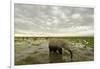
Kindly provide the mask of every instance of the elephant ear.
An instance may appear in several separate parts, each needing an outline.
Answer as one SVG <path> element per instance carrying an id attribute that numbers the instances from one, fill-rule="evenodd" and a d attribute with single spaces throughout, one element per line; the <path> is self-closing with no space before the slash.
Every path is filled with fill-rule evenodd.
<path id="1" fill-rule="evenodd" d="M 57 44 L 63 48 L 65 44 L 64 40 L 62 39 L 58 39 L 57 41 L 58 43 Z"/>
<path id="2" fill-rule="evenodd" d="M 69 48 L 70 44 L 68 41 L 64 41 L 64 43 L 63 48 L 67 49 L 71 48 L 70 47 Z"/>

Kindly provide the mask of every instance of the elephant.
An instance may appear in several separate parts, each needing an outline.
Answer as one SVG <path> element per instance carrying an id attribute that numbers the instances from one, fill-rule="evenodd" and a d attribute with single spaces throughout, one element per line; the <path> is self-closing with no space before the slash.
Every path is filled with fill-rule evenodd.
<path id="1" fill-rule="evenodd" d="M 69 46 L 66 42 L 64 42 L 64 40 L 61 39 L 51 39 L 49 40 L 49 52 L 51 54 L 51 53 L 56 53 L 62 55 L 62 51 L 65 49 L 70 53 L 70 58 L 72 59 L 73 56 L 73 54 Z M 65 48 L 66 47 L 66 48 Z"/>

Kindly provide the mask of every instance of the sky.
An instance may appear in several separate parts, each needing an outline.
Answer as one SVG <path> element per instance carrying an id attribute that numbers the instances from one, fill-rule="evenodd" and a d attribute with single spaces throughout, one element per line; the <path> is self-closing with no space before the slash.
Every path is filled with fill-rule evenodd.
<path id="1" fill-rule="evenodd" d="M 28 4 L 21 4 L 15 3 L 14 8 L 14 30 L 15 36 L 93 36 L 94 34 L 94 10 L 93 8 L 81 7 L 64 6 L 48 5 L 44 5 Z"/>

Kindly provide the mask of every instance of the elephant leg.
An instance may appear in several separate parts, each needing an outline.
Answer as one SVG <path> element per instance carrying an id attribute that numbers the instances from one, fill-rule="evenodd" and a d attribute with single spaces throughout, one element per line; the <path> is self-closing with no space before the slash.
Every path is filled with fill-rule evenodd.
<path id="1" fill-rule="evenodd" d="M 59 48 L 58 50 L 61 55 L 62 53 L 62 48 Z"/>
<path id="2" fill-rule="evenodd" d="M 57 51 L 56 49 L 53 50 L 55 54 Z"/>
<path id="3" fill-rule="evenodd" d="M 51 52 L 56 53 L 57 49 L 55 46 L 49 46 L 49 50 L 50 54 Z"/>
<path id="4" fill-rule="evenodd" d="M 49 47 L 49 51 L 50 53 L 54 50 L 53 49 L 52 47 Z"/>

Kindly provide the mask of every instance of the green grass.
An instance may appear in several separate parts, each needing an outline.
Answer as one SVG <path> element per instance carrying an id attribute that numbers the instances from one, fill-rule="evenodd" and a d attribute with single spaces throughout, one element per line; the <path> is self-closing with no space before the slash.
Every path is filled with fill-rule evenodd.
<path id="1" fill-rule="evenodd" d="M 94 60 L 94 56 L 93 52 L 94 48 L 94 37 L 15 37 L 15 65 L 21 65 L 32 64 L 49 63 L 49 60 L 50 56 L 49 58 L 48 53 L 49 53 L 46 48 L 46 51 L 44 47 L 41 47 L 41 43 L 42 44 L 45 42 L 50 41 L 48 40 L 53 38 L 57 39 L 63 39 L 63 41 L 72 43 L 76 44 L 80 43 L 79 44 L 86 46 L 85 47 L 77 49 L 73 51 L 74 53 L 74 55 L 73 62 L 82 61 L 89 61 Z M 63 57 L 65 61 L 63 62 L 69 62 L 70 58 L 69 60 L 70 55 L 69 54 L 64 52 Z M 32 50 L 32 52 L 28 54 L 28 50 L 29 51 Z M 54 61 L 55 63 L 55 60 Z"/>

